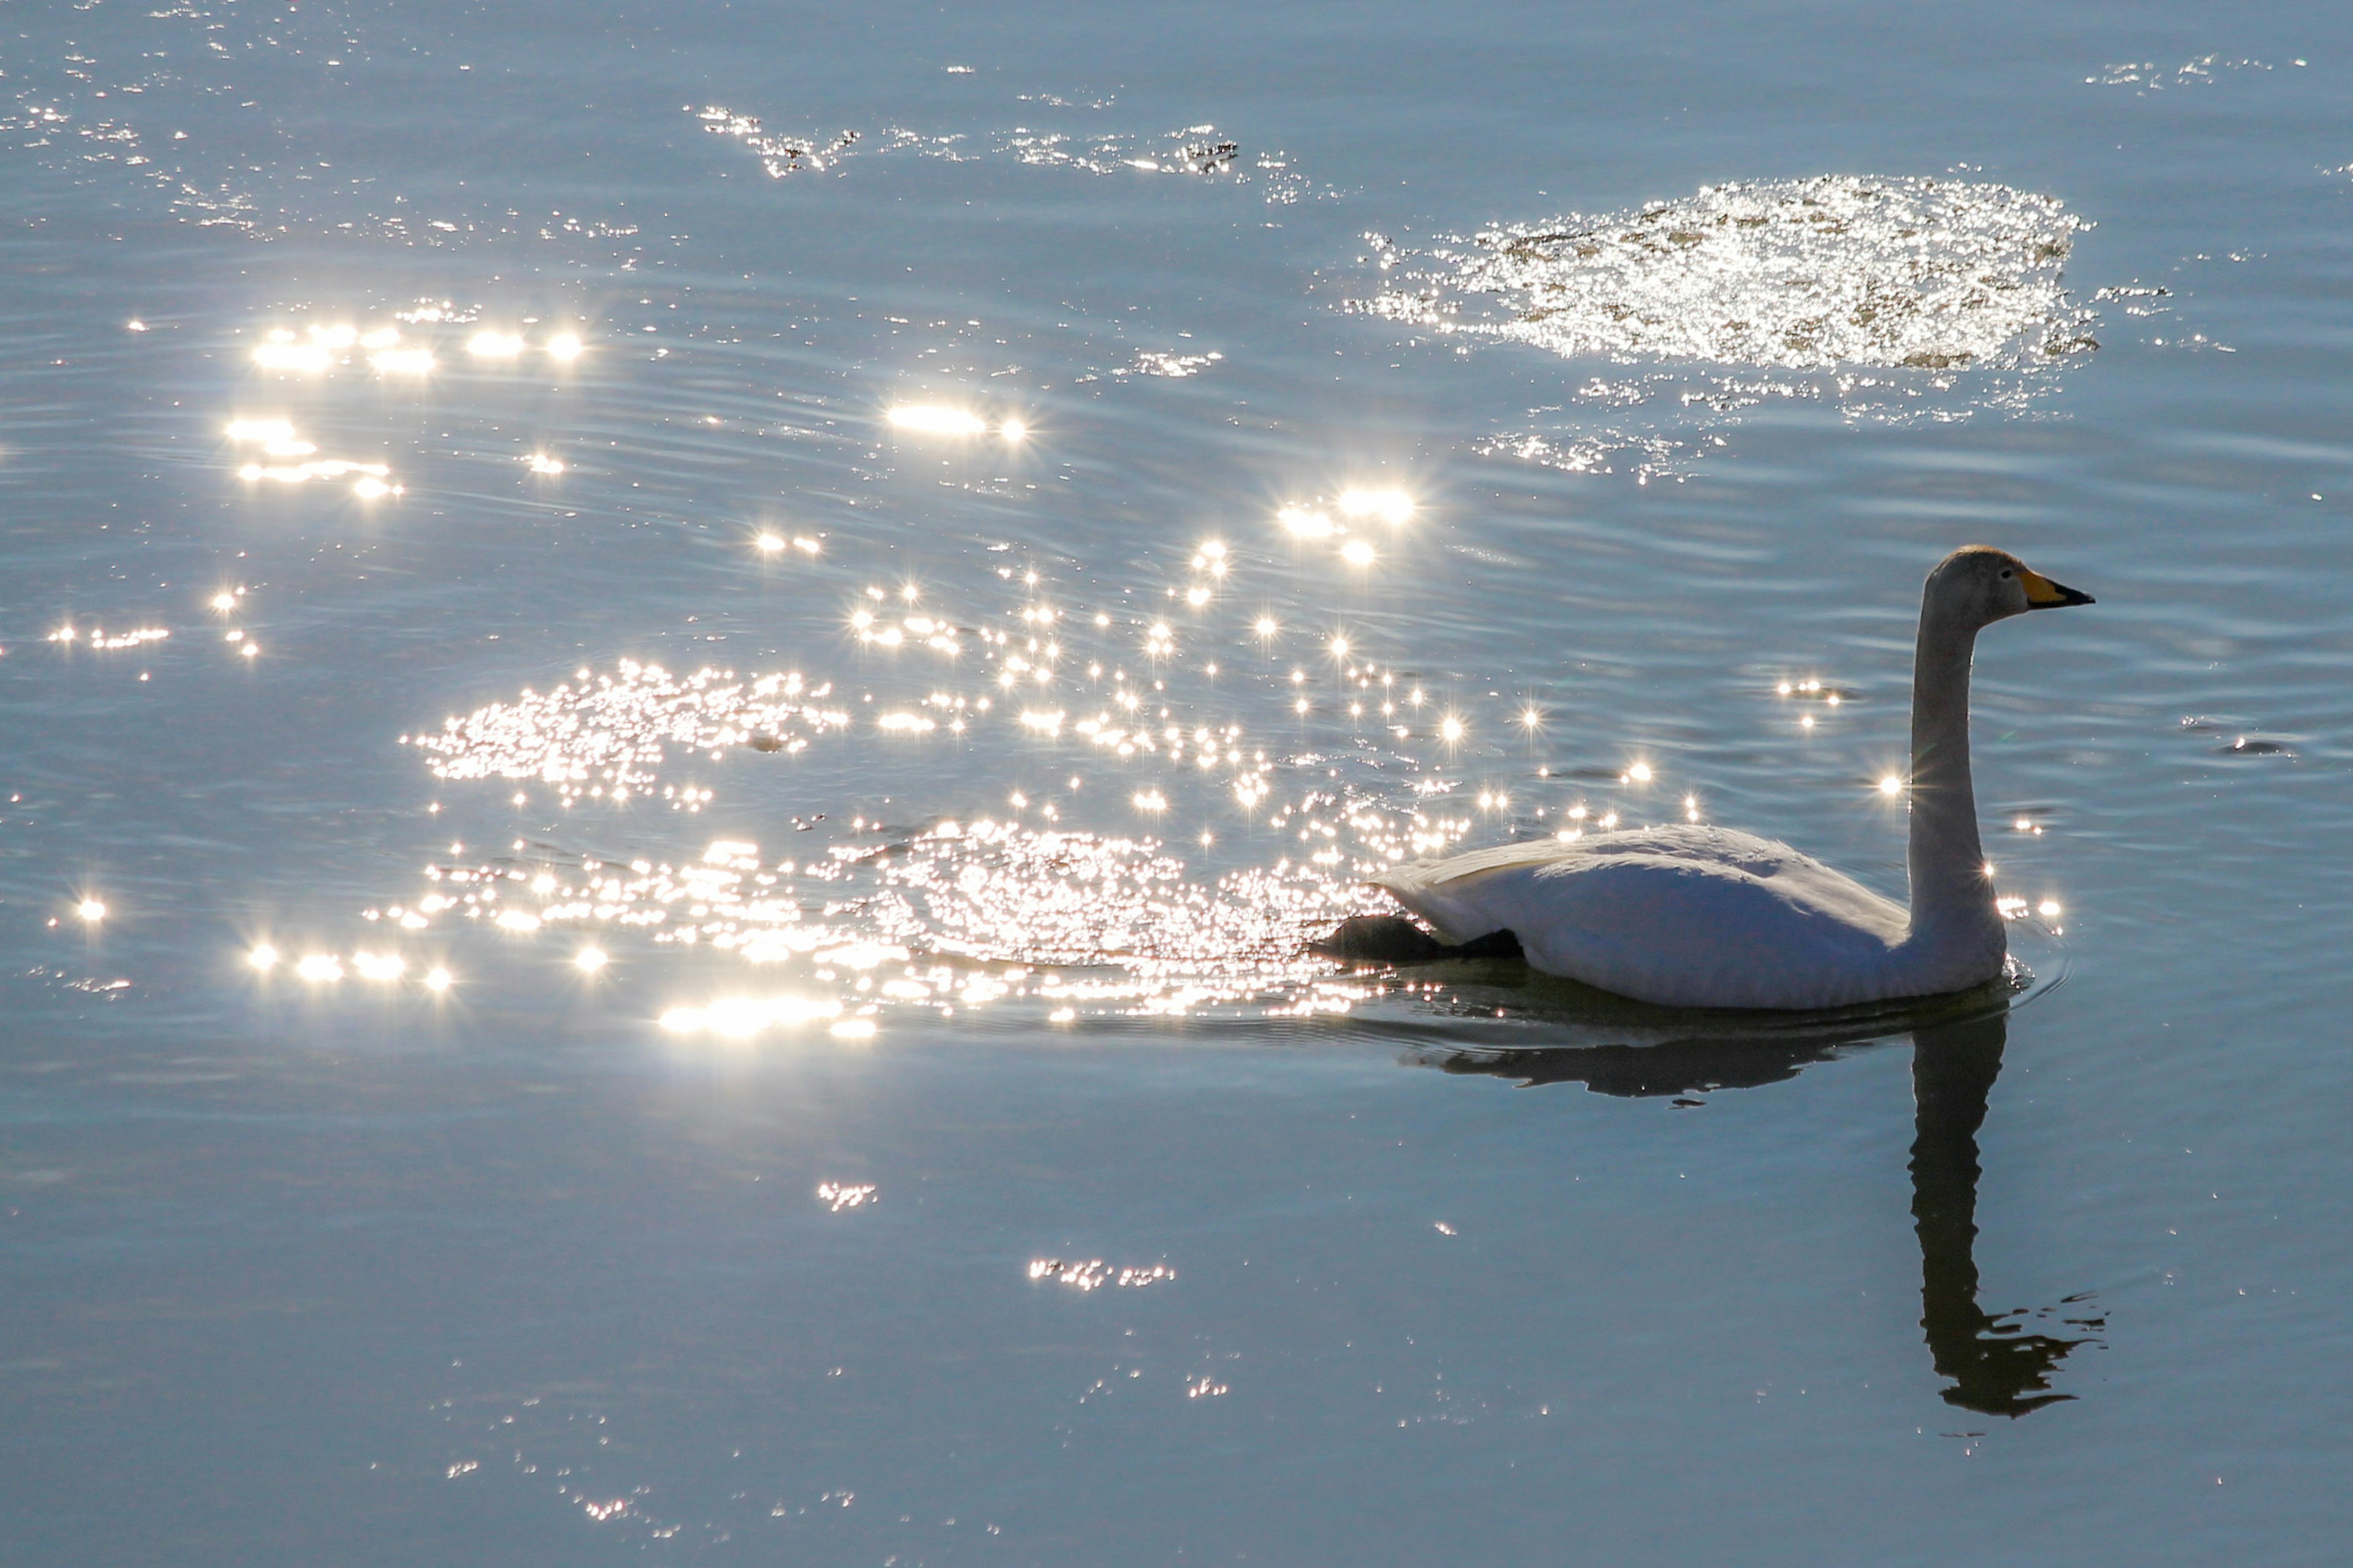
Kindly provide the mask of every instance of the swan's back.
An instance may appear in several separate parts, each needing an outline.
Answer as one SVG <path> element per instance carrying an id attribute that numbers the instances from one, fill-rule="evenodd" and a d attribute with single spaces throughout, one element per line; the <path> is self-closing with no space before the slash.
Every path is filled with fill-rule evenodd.
<path id="1" fill-rule="evenodd" d="M 1903 950 L 1908 925 L 1906 909 L 1788 846 L 1712 826 L 1672 826 L 1498 847 L 1433 864 L 1402 866 L 1372 879 L 1454 944 L 1510 929 L 1537 968 L 1641 1000 L 1672 1005 L 1777 1008 L 1833 1006 L 1915 993 Z"/>

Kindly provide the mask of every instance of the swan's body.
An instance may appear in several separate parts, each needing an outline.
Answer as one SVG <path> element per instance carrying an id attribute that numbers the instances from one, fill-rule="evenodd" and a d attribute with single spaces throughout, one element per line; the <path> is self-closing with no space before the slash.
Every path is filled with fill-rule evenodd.
<path id="1" fill-rule="evenodd" d="M 1907 909 L 1786 845 L 1714 826 L 1672 826 L 1500 847 L 1434 865 L 1403 867 L 1377 879 L 1449 942 L 1461 943 L 1498 930 L 1513 931 L 1534 967 L 1630 997 L 1672 1005 L 1754 1008 L 1827 1007 L 1963 989 L 1999 973 L 2005 953 L 1998 921 L 1986 942 L 1933 946 L 1910 942 Z"/>
<path id="2" fill-rule="evenodd" d="M 1961 990 L 1992 980 L 2004 967 L 2006 938 L 1978 836 L 1968 744 L 1968 680 L 1975 635 L 1984 624 L 2031 609 L 2091 602 L 2089 596 L 2049 582 L 2000 551 L 1971 547 L 1950 555 L 1927 579 L 1915 673 L 1909 908 L 1782 844 L 1718 828 L 1676 826 L 1504 846 L 1436 863 L 1402 866 L 1372 879 L 1453 944 L 1509 930 L 1535 968 L 1649 1003 L 1691 1007 L 1820 1008 Z"/>

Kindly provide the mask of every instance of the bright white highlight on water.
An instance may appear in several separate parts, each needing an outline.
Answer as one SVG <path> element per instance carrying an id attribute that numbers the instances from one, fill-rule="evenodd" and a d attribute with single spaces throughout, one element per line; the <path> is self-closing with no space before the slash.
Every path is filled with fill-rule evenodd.
<path id="1" fill-rule="evenodd" d="M 86 898 L 78 904 L 76 913 L 86 922 L 95 923 L 104 919 L 108 911 L 105 903 L 94 898 Z"/>
<path id="2" fill-rule="evenodd" d="M 484 330 L 473 335 L 467 342 L 467 353 L 477 357 L 512 358 L 520 354 L 525 346 L 522 336 Z"/>
<path id="3" fill-rule="evenodd" d="M 273 340 L 256 346 L 252 358 L 260 368 L 313 374 L 326 370 L 333 361 L 331 351 L 321 343 L 301 343 L 291 341 L 291 334 L 273 334 Z"/>
<path id="4" fill-rule="evenodd" d="M 355 474 L 380 480 L 389 474 L 388 466 L 378 463 L 366 463 L 340 459 L 318 459 L 301 463 L 275 465 L 248 464 L 238 469 L 240 478 L 249 482 L 265 480 L 290 484 L 304 483 L 315 479 L 334 479 Z"/>
<path id="5" fill-rule="evenodd" d="M 901 405 L 888 409 L 886 417 L 894 427 L 923 434 L 974 436 L 985 434 L 987 427 L 985 421 L 967 411 L 934 405 Z"/>
<path id="6" fill-rule="evenodd" d="M 546 342 L 545 351 L 550 357 L 560 362 L 569 362 L 578 357 L 583 353 L 584 343 L 578 336 L 568 332 L 556 334 Z"/>
<path id="7" fill-rule="evenodd" d="M 698 1007 L 672 1007 L 661 1016 L 661 1026 L 674 1034 L 718 1034 L 744 1039 L 771 1026 L 790 1026 L 828 1017 L 840 1017 L 842 1003 L 795 996 L 733 996 Z"/>
<path id="8" fill-rule="evenodd" d="M 257 972 L 267 973 L 275 967 L 280 958 L 278 951 L 270 944 L 264 942 L 256 945 L 248 955 L 248 963 Z"/>
<path id="9" fill-rule="evenodd" d="M 88 647 L 101 650 L 119 650 L 169 638 L 169 629 L 158 627 L 141 627 L 119 634 L 107 634 L 101 627 L 92 626 L 87 634 Z M 73 625 L 67 625 L 47 635 L 46 641 L 69 645 L 83 638 L 85 634 Z"/>
<path id="10" fill-rule="evenodd" d="M 231 421 L 226 427 L 226 437 L 233 442 L 262 441 L 271 443 L 291 442 L 296 435 L 290 421 L 281 418 L 238 418 Z"/>
<path id="11" fill-rule="evenodd" d="M 1878 781 L 1877 787 L 1880 793 L 1885 795 L 1894 796 L 1901 793 L 1903 782 L 1899 776 L 1891 773 L 1883 776 Z"/>
<path id="12" fill-rule="evenodd" d="M 591 946 L 580 948 L 574 957 L 573 964 L 585 973 L 595 973 L 606 966 L 608 962 L 607 955 L 600 949 Z"/>
<path id="13" fill-rule="evenodd" d="M 831 1212 L 837 1213 L 858 1208 L 875 1199 L 879 1189 L 875 1184 L 853 1184 L 821 1182 L 816 1189 L 817 1197 L 828 1205 Z"/>
<path id="14" fill-rule="evenodd" d="M 396 955 L 381 954 L 361 950 L 352 955 L 353 967 L 359 976 L 371 981 L 390 982 L 398 979 L 406 970 L 406 962 Z"/>
<path id="15" fill-rule="evenodd" d="M 1339 506 L 1344 514 L 1351 518 L 1376 516 L 1393 526 L 1400 525 L 1411 519 L 1416 510 L 1414 502 L 1401 489 L 1352 489 L 1343 492 L 1339 498 Z"/>

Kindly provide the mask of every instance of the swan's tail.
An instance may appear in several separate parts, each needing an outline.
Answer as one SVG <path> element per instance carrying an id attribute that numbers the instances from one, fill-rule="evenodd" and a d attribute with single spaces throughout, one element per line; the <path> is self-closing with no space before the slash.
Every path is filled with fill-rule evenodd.
<path id="1" fill-rule="evenodd" d="M 1366 884 L 1386 891 L 1409 911 L 1433 926 L 1440 926 L 1440 941 L 1446 940 L 1440 913 L 1429 908 L 1425 895 L 1428 873 L 1437 868 L 1432 863 L 1395 867 L 1366 879 Z"/>
<path id="2" fill-rule="evenodd" d="M 1493 875 L 1547 864 L 1574 853 L 1567 845 L 1553 838 L 1493 847 L 1441 861 L 1412 863 L 1393 867 L 1366 879 L 1367 883 L 1389 892 L 1399 903 L 1435 930 L 1440 939 L 1451 946 L 1470 943 L 1507 927 L 1477 894 Z"/>

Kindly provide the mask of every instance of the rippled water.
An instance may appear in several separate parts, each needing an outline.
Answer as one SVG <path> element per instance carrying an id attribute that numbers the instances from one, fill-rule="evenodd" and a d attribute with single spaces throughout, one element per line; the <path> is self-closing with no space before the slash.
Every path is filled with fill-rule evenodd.
<path id="1" fill-rule="evenodd" d="M 2348 693 L 2348 28 L 2291 8 L 1890 13 L 1859 8 L 1110 13 L 86 5 L 21 14 L 0 43 L 2 689 L 6 1492 L 28 1562 L 1517 1562 L 2328 1561 L 2342 1533 L 2343 1155 Z M 1993 992 L 1913 1009 L 1791 1018 L 1659 1014 L 1493 960 L 1390 969 L 1314 953 L 1381 865 L 1516 838 L 1687 819 L 1763 831 L 1898 891 L 1905 702 L 1920 575 L 1966 542 L 2002 543 L 2101 603 L 1989 630 L 1977 661 L 1978 787 L 2021 969 Z"/>

